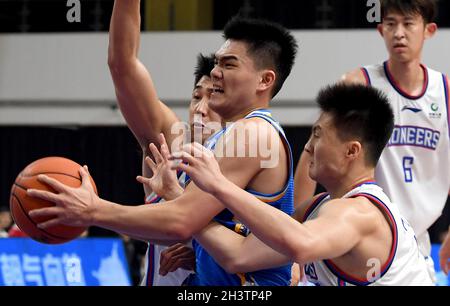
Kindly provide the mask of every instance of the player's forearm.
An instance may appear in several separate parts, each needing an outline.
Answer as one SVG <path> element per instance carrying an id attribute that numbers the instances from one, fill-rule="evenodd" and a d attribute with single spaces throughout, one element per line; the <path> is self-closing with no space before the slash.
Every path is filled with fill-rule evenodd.
<path id="1" fill-rule="evenodd" d="M 140 40 L 140 25 L 141 21 L 140 14 L 140 0 L 115 0 L 113 12 L 110 25 L 109 40 L 109 63 L 111 68 L 116 69 L 122 69 L 128 63 L 126 62 L 137 58 Z"/>
<path id="2" fill-rule="evenodd" d="M 275 251 L 252 236 L 246 238 L 217 223 L 212 223 L 195 235 L 195 239 L 201 244 L 216 261 L 223 268 L 230 274 L 243 273 L 247 273 L 281 266 L 290 262 L 289 258 Z"/>
<path id="3" fill-rule="evenodd" d="M 96 209 L 91 213 L 92 221 L 92 225 L 104 228 L 132 237 L 138 237 L 142 240 L 149 241 L 155 243 L 165 241 L 171 243 L 184 241 L 190 238 L 189 234 L 184 227 L 186 219 L 179 214 L 172 210 L 161 209 L 160 205 L 125 206 L 103 200 L 102 199 Z"/>
<path id="4" fill-rule="evenodd" d="M 246 271 L 237 271 L 238 261 L 240 258 L 238 253 L 243 241 L 244 237 L 240 236 L 232 237 L 234 239 L 230 239 L 226 234 L 230 230 L 214 222 L 210 224 L 194 236 L 196 240 L 215 260 L 219 265 L 229 273 L 233 274 Z"/>
<path id="5" fill-rule="evenodd" d="M 286 255 L 294 261 L 299 262 L 298 254 L 301 254 L 307 245 L 308 231 L 304 226 L 283 212 L 268 205 L 257 199 L 257 198 L 241 189 L 229 181 L 226 181 L 218 187 L 214 195 L 218 199 L 244 224 L 250 229 L 253 234 L 263 242 L 278 252 Z"/>

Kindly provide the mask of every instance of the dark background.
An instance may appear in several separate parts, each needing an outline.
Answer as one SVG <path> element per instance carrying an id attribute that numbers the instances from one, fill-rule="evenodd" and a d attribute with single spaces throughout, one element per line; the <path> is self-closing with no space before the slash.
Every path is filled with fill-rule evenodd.
<path id="1" fill-rule="evenodd" d="M 239 14 L 250 17 L 263 18 L 278 22 L 291 29 L 345 29 L 372 28 L 376 26 L 365 19 L 368 11 L 367 0 L 282 0 L 212 0 L 212 11 L 207 13 L 212 15 L 212 26 L 207 30 L 221 30 L 230 17 Z M 69 8 L 66 6 L 67 0 L 0 0 L 0 32 L 69 32 L 92 31 L 108 31 L 114 0 L 80 0 L 82 23 L 67 23 L 66 14 Z M 450 1 L 446 0 L 438 0 L 439 14 L 437 21 L 440 27 L 450 27 Z M 141 1 L 141 12 L 145 12 L 145 0 Z M 142 24 L 145 24 L 145 14 L 142 13 Z M 171 2 L 171 0 L 152 0 L 156 1 L 166 1 Z"/>

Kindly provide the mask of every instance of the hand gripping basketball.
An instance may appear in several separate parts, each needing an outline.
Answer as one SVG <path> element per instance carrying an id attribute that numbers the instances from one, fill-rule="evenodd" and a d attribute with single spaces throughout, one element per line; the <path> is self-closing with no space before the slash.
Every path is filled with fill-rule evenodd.
<path id="1" fill-rule="evenodd" d="M 48 225 L 46 222 L 57 217 L 62 215 L 61 207 L 54 205 L 65 205 L 64 200 L 65 192 L 79 187 L 93 189 L 94 195 L 97 193 L 95 184 L 92 178 L 87 174 L 80 173 L 81 166 L 77 163 L 69 159 L 60 157 L 47 157 L 38 160 L 30 164 L 21 171 L 17 177 L 11 189 L 10 200 L 10 209 L 14 220 L 18 227 L 28 236 L 37 241 L 50 244 L 57 244 L 69 241 L 79 236 L 86 231 L 85 222 L 80 222 L 81 218 L 74 222 L 66 222 L 77 226 L 68 226 L 60 222 L 63 218 L 52 220 Z M 43 208 L 51 208 L 50 213 L 56 210 L 56 214 L 45 214 L 46 210 L 37 214 L 31 218 L 28 212 Z M 83 185 L 82 182 L 86 177 L 90 177 Z M 44 174 L 47 176 L 42 179 L 39 176 Z M 68 214 L 66 210 L 63 214 Z M 43 223 L 41 227 L 37 225 Z"/>
<path id="2" fill-rule="evenodd" d="M 38 180 L 52 188 L 56 192 L 53 192 L 31 189 L 27 192 L 29 196 L 51 202 L 56 206 L 43 208 L 31 211 L 29 214 L 32 219 L 44 218 L 54 216 L 50 220 L 39 223 L 38 228 L 45 229 L 61 224 L 80 227 L 86 227 L 92 225 L 92 217 L 94 209 L 99 199 L 91 182 L 87 167 L 80 167 L 79 171 L 82 181 L 80 188 L 75 188 L 64 185 L 55 179 L 45 175 L 39 175 Z"/>

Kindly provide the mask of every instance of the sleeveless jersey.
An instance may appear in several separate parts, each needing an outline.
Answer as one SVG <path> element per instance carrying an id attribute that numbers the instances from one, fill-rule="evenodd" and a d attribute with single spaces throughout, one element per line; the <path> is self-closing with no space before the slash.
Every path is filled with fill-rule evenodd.
<path id="1" fill-rule="evenodd" d="M 196 274 L 192 274 L 187 282 L 188 285 L 203 286 L 237 286 L 248 285 L 271 286 L 289 286 L 291 277 L 291 264 L 276 268 L 249 273 L 241 274 L 228 274 L 201 245 L 194 240 L 193 244 L 196 252 L 197 268 Z M 269 205 L 281 210 L 291 216 L 294 210 L 293 199 L 293 162 L 291 149 L 283 130 L 279 124 L 272 117 L 270 111 L 266 110 L 258 110 L 249 114 L 245 119 L 256 118 L 260 118 L 266 120 L 278 131 L 288 153 L 289 171 L 289 175 L 284 188 L 280 192 L 271 195 L 263 194 L 250 190 L 245 190 Z M 239 222 L 229 210 L 224 210 L 213 220 L 245 236 L 249 233 L 246 227 Z M 209 138 L 205 145 L 209 149 L 214 150 L 218 141 L 232 129 L 234 125 L 231 125 Z"/>
<path id="2" fill-rule="evenodd" d="M 145 275 L 141 283 L 142 286 L 179 286 L 183 284 L 184 280 L 188 277 L 191 272 L 182 269 L 178 269 L 177 271 L 169 273 L 165 276 L 161 276 L 159 273 L 160 265 L 160 259 L 161 253 L 168 247 L 161 245 L 157 245 L 149 243 L 146 254 L 145 267 Z M 163 203 L 164 199 L 161 198 L 154 192 L 146 198 L 146 203 L 150 205 L 152 204 Z M 184 172 L 178 175 L 180 184 L 184 189 L 186 176 Z M 187 246 L 192 247 L 191 242 Z"/>
<path id="3" fill-rule="evenodd" d="M 383 153 L 376 169 L 376 180 L 390 198 L 399 208 L 403 216 L 409 221 L 418 237 L 426 233 L 427 229 L 436 221 L 441 214 L 446 202 L 450 186 L 450 152 L 449 129 L 449 90 L 447 78 L 443 74 L 422 66 L 425 77 L 423 92 L 418 96 L 411 96 L 401 90 L 393 78 L 386 62 L 382 65 L 370 66 L 362 69 L 368 83 L 387 94 L 395 115 L 395 127 L 391 138 Z"/>
<path id="4" fill-rule="evenodd" d="M 415 235 L 413 230 L 409 224 L 401 215 L 395 204 L 392 204 L 381 188 L 372 182 L 367 182 L 357 187 L 345 195 L 343 198 L 347 198 L 364 197 L 371 201 L 376 207 L 382 211 L 385 216 L 389 221 L 392 233 L 392 244 L 389 258 L 379 270 L 379 277 L 370 281 L 359 279 L 348 274 L 337 267 L 332 260 L 325 260 L 307 264 L 305 270 L 309 282 L 322 286 L 376 286 L 421 285 L 431 286 L 432 282 L 427 270 L 425 260 L 419 251 Z M 305 214 L 304 221 L 315 219 L 318 215 L 322 206 L 330 200 L 329 194 L 321 194 L 313 202 Z M 377 274 L 373 274 L 368 277 L 375 278 Z M 368 261 L 368 267 L 373 266 Z"/>

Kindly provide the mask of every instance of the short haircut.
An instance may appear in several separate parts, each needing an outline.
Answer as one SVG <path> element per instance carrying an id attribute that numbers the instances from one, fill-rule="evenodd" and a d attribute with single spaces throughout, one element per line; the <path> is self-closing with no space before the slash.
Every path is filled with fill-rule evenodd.
<path id="1" fill-rule="evenodd" d="M 197 64 L 194 72 L 195 82 L 194 87 L 201 79 L 201 78 L 205 76 L 210 77 L 210 73 L 214 68 L 215 62 L 215 58 L 214 54 L 212 54 L 208 56 L 204 56 L 203 54 L 199 54 L 197 57 Z"/>
<path id="2" fill-rule="evenodd" d="M 290 74 L 295 61 L 298 46 L 296 40 L 288 30 L 281 25 L 267 21 L 254 19 L 244 18 L 238 16 L 231 19 L 224 28 L 224 39 L 231 40 L 242 41 L 246 43 L 248 47 L 248 53 L 253 59 L 257 69 L 273 69 L 276 74 L 276 80 L 272 94 L 272 98 L 276 96 L 281 89 L 285 81 Z"/>
<path id="3" fill-rule="evenodd" d="M 423 17 L 425 24 L 429 23 L 434 22 L 437 15 L 437 6 L 435 0 L 381 0 L 381 7 L 382 17 L 384 18 L 390 13 L 394 12 L 399 13 L 403 15 L 418 14 Z"/>
<path id="4" fill-rule="evenodd" d="M 344 141 L 348 141 L 352 139 L 356 139 L 360 141 L 366 152 L 366 163 L 375 167 L 378 162 L 383 151 L 391 136 L 394 126 L 394 115 L 388 99 L 386 95 L 380 91 L 374 88 L 361 85 L 350 85 L 339 84 L 323 88 L 318 95 L 317 101 L 322 112 L 327 113 L 331 115 L 339 137 Z"/>

